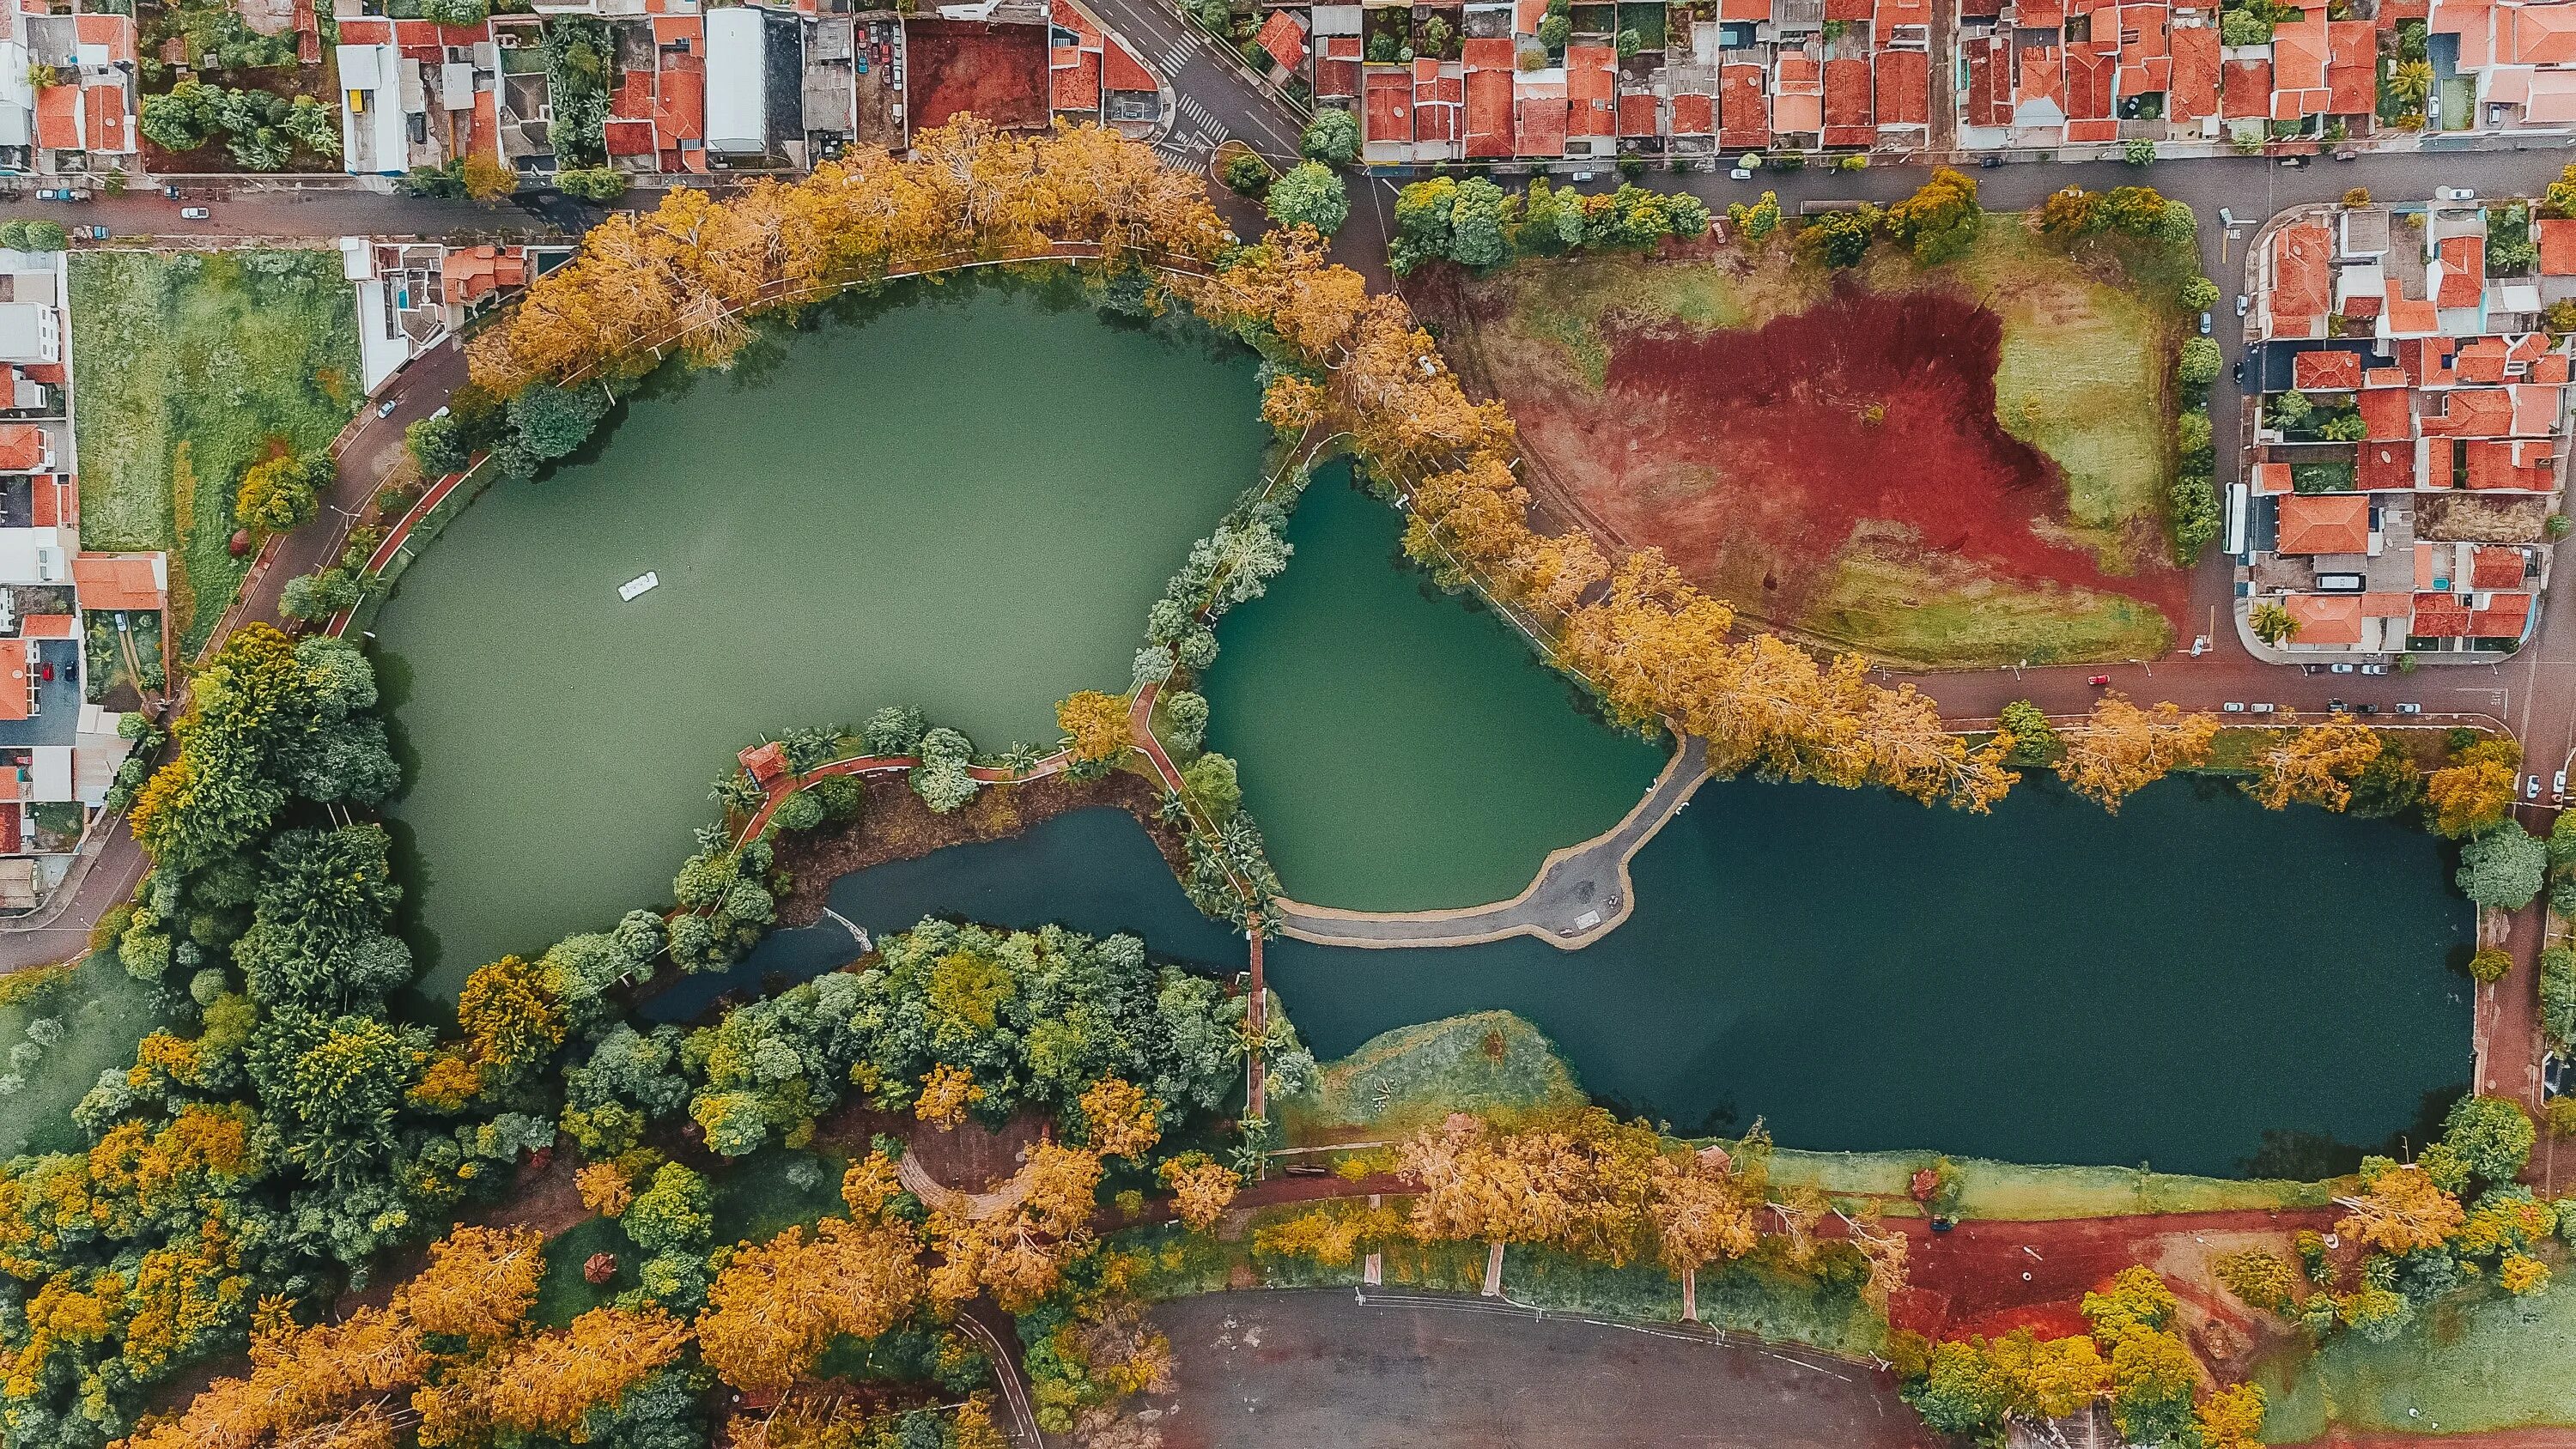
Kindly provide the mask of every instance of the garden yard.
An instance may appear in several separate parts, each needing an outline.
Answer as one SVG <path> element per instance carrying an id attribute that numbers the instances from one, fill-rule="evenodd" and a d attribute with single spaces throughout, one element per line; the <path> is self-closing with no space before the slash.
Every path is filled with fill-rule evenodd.
<path id="1" fill-rule="evenodd" d="M 210 255 L 167 256 L 137 252 L 79 252 L 72 257 L 70 284 L 84 547 L 106 550 L 168 550 L 172 622 L 182 654 L 193 656 L 226 607 L 248 567 L 226 547 L 234 529 L 234 498 L 243 471 L 278 452 L 316 452 L 326 447 L 362 401 L 354 303 L 335 251 L 254 250 Z"/>
<path id="2" fill-rule="evenodd" d="M 2163 517 L 2172 464 L 2170 362 L 2182 328 L 2160 257 L 2133 278 L 2105 251 L 2070 254 L 1998 215 L 1961 259 L 1929 272 L 1895 249 L 1881 247 L 1841 279 L 1780 247 L 1674 260 L 1605 255 L 1523 262 L 1420 299 L 1462 373 L 1513 407 L 1543 510 L 1576 516 L 1624 546 L 1659 546 L 1695 580 L 1756 618 L 1910 664 L 1953 667 L 2152 656 L 2168 647 L 2188 594 L 2187 575 L 2169 564 Z"/>
<path id="3" fill-rule="evenodd" d="M 0 1073 L 0 1159 L 23 1153 L 78 1150 L 86 1141 L 69 1114 L 106 1069 L 132 1065 L 137 1042 L 167 1021 L 169 1012 L 156 1001 L 156 988 L 128 976 L 112 955 L 92 956 L 73 968 L 42 968 L 0 976 L 0 1046 L 9 1053 L 5 1073 Z"/>

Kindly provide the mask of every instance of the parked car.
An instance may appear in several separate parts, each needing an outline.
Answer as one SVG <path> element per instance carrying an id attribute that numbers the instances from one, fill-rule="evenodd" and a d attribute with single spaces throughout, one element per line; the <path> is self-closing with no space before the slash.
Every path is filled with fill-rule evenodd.
<path id="1" fill-rule="evenodd" d="M 2336 698 L 2328 700 L 2327 709 L 2330 714 L 2342 714 L 2347 712 L 2348 706 L 2344 700 Z"/>
<path id="2" fill-rule="evenodd" d="M 2283 156 L 2279 163 L 2283 168 L 2296 169 L 2304 168 L 2308 162 L 2305 156 Z"/>
<path id="3" fill-rule="evenodd" d="M 2361 666 L 2360 672 L 2365 675 L 2382 676 L 2387 675 L 2390 671 L 2389 666 L 2384 664 L 2365 664 Z"/>
<path id="4" fill-rule="evenodd" d="M 166 198 L 174 201 L 180 199 L 181 195 L 180 188 L 174 184 L 164 185 L 163 192 Z"/>
<path id="5" fill-rule="evenodd" d="M 2527 775 L 2525 794 L 2526 801 L 2538 801 L 2541 785 L 2540 777 L 2536 774 Z"/>
<path id="6" fill-rule="evenodd" d="M 2246 294 L 2240 294 L 2237 299 L 2236 306 L 2237 315 L 2241 318 L 2248 314 L 2250 307 L 2250 296 Z"/>
<path id="7" fill-rule="evenodd" d="M 2541 1068 L 2541 1077 L 2545 1097 L 2554 1097 L 2563 1093 L 2566 1062 L 2554 1052 L 2545 1053 Z"/>
<path id="8" fill-rule="evenodd" d="M 2246 703 L 2238 701 L 2227 701 L 2222 706 L 2222 711 L 2226 713 L 2239 713 L 2246 712 Z"/>
<path id="9" fill-rule="evenodd" d="M 2199 314 L 2198 323 L 2199 334 L 2205 337 L 2211 334 L 2213 325 L 2211 312 L 2204 311 Z"/>
<path id="10" fill-rule="evenodd" d="M 2436 189 L 2436 194 L 2439 199 L 2447 201 L 2472 201 L 2476 195 L 2474 189 L 2463 187 L 2443 187 Z"/>
<path id="11" fill-rule="evenodd" d="M 204 207 L 185 207 L 180 211 L 181 219 L 199 221 L 207 220 L 211 217 L 209 209 Z"/>
<path id="12" fill-rule="evenodd" d="M 2419 715 L 2423 712 L 2420 703 L 2410 702 L 2402 702 L 2395 705 L 2395 712 L 2404 715 Z"/>
<path id="13" fill-rule="evenodd" d="M 2376 703 L 2363 702 L 2356 707 L 2356 713 L 2367 716 L 2377 714 L 2380 708 Z"/>
<path id="14" fill-rule="evenodd" d="M 2111 681 L 2107 674 L 2096 674 L 2088 678 L 2088 684 L 2095 687 L 2103 687 L 2109 685 Z"/>
<path id="15" fill-rule="evenodd" d="M 2566 793 L 2568 772 L 2563 768 L 2556 771 L 2553 780 L 2553 793 L 2561 797 Z"/>
<path id="16" fill-rule="evenodd" d="M 64 194 L 53 188 L 40 188 L 35 195 L 39 201 L 53 201 L 59 199 Z"/>
<path id="17" fill-rule="evenodd" d="M 2315 663 L 2308 663 L 2301 666 L 2303 673 L 2312 676 L 2323 672 L 2325 666 Z"/>
<path id="18" fill-rule="evenodd" d="M 397 410 L 400 401 L 398 397 L 389 395 L 380 402 L 375 411 L 379 419 L 390 417 Z"/>
<path id="19" fill-rule="evenodd" d="M 2276 712 L 2276 705 L 2268 702 L 2257 702 L 2249 705 L 2249 712 L 2253 714 L 2262 715 L 2270 714 Z"/>
<path id="20" fill-rule="evenodd" d="M 2333 674 L 2350 674 L 2356 672 L 2356 665 L 2348 661 L 2339 661 L 2331 664 L 2330 669 Z"/>
<path id="21" fill-rule="evenodd" d="M 1751 169 L 1739 166 L 1731 169 L 1729 173 L 1730 179 L 1737 181 L 1750 181 L 1754 174 Z"/>
<path id="22" fill-rule="evenodd" d="M 2230 208 L 2220 207 L 2219 214 L 2222 226 L 2233 227 L 2236 223 Z"/>

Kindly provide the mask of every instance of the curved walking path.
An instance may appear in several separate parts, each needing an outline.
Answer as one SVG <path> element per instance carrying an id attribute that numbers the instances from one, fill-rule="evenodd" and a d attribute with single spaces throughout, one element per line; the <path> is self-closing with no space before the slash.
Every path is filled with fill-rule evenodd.
<path id="1" fill-rule="evenodd" d="M 1688 736 L 1630 814 L 1604 834 L 1549 854 L 1529 886 L 1512 899 L 1464 909 L 1396 913 L 1356 912 L 1307 905 L 1281 897 L 1271 903 L 1272 920 L 1284 935 L 1319 944 L 1367 948 L 1466 946 L 1527 934 L 1565 951 L 1584 948 L 1625 921 L 1635 905 L 1629 862 L 1686 804 L 1707 776 L 1705 740 Z"/>

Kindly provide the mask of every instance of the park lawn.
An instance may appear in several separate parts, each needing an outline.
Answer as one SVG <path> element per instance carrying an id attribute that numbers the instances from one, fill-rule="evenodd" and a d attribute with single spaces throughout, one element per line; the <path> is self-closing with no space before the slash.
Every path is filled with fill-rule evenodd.
<path id="1" fill-rule="evenodd" d="M 1831 278 L 1812 269 L 1794 266 L 1783 250 L 1750 259 L 1731 253 L 1709 262 L 1661 263 L 1619 253 L 1587 254 L 1503 268 L 1475 285 L 1506 289 L 1507 330 L 1515 342 L 1533 342 L 1548 348 L 1563 367 L 1597 393 L 1605 384 L 1610 353 L 1601 326 L 1614 316 L 1640 322 L 1668 322 L 1696 331 L 1747 330 L 1815 305 L 1830 291 Z"/>
<path id="2" fill-rule="evenodd" d="M 2165 494 L 2172 472 L 2173 401 L 2168 385 L 2181 322 L 2177 310 L 2160 299 L 2173 296 L 2179 280 L 2156 273 L 2134 285 L 2115 285 L 2020 225 L 2017 217 L 1996 217 L 1954 269 L 2005 322 L 1996 380 L 1997 417 L 2007 431 L 2055 460 L 2066 478 L 2070 525 L 2097 548 L 2107 567 L 2132 569 L 2162 558 Z"/>
<path id="3" fill-rule="evenodd" d="M 785 1148 L 772 1145 L 730 1163 L 713 1175 L 714 1241 L 719 1245 L 765 1242 L 790 1226 L 811 1225 L 827 1217 L 847 1217 L 847 1208 L 839 1193 L 847 1162 L 839 1156 Z M 812 1181 L 800 1187 L 789 1175 L 800 1164 L 810 1164 Z"/>
<path id="4" fill-rule="evenodd" d="M 173 622 L 183 656 L 197 654 L 248 570 L 229 550 L 238 480 L 250 466 L 280 451 L 311 452 L 325 448 L 363 401 L 354 302 L 336 251 L 256 250 L 171 256 L 137 252 L 77 252 L 71 258 L 70 303 L 84 548 L 169 551 Z"/>
<path id="5" fill-rule="evenodd" d="M 639 1286 L 641 1255 L 614 1219 L 594 1216 L 547 1240 L 543 1248 L 546 1264 L 532 1315 L 535 1322 L 546 1327 L 561 1327 L 588 1310 L 604 1305 L 621 1293 Z M 582 1268 L 591 1255 L 605 1251 L 618 1259 L 616 1274 L 607 1285 L 592 1285 L 585 1279 Z"/>
<path id="6" fill-rule="evenodd" d="M 2531 1425 L 2576 1425 L 2576 1371 L 2571 1371 L 2568 1346 L 2576 1337 L 2576 1285 L 2563 1276 L 2541 1291 L 2519 1301 L 2494 1288 L 2432 1307 L 2387 1344 L 2373 1344 L 2350 1332 L 2338 1333 L 2317 1350 L 2290 1349 L 2259 1364 L 2256 1375 L 2269 1397 L 2263 1434 L 2270 1443 L 2297 1443 L 2321 1437 L 2332 1427 L 2431 1434 L 2474 1433 Z"/>
<path id="7" fill-rule="evenodd" d="M 1510 1012 L 1492 1010 L 1390 1031 L 1366 1041 L 1348 1056 L 1324 1065 L 1310 1089 L 1278 1104 L 1285 1142 L 1294 1145 L 1393 1139 L 1437 1122 L 1454 1110 L 1486 1115 L 1579 1108 L 1589 1101 L 1553 1044 L 1526 1020 Z"/>
<path id="8" fill-rule="evenodd" d="M 2173 646 L 2174 629 L 2158 609 L 2132 598 L 2046 582 L 2017 584 L 1936 556 L 1918 561 L 1850 550 L 1837 559 L 1831 581 L 1796 621 L 1800 628 L 1832 640 L 1856 642 L 1891 661 L 1941 670 L 2159 657 Z"/>
<path id="9" fill-rule="evenodd" d="M 0 978 L 0 1047 L 13 1053 L 3 1083 L 15 1078 L 18 1089 L 0 1097 L 0 1156 L 85 1149 L 87 1139 L 70 1117 L 71 1110 L 96 1083 L 103 1070 L 131 1067 L 140 1039 L 169 1022 L 168 1013 L 157 1003 L 154 987 L 129 977 L 113 957 L 87 957 L 71 969 L 22 972 Z M 62 1028 L 59 1040 L 43 1047 L 28 1036 L 29 1024 L 40 1019 L 55 1021 Z M 39 1046 L 35 1060 L 21 1068 L 16 1061 L 16 1047 Z"/>
<path id="10" fill-rule="evenodd" d="M 2104 1166 L 2035 1166 L 1975 1158 L 1952 1158 L 1961 1175 L 1962 1194 L 1956 1211 L 1965 1218 L 2029 1221 L 2158 1213 L 2314 1208 L 2330 1205 L 2335 1191 L 2349 1189 L 2349 1179 L 2317 1183 L 2203 1178 Z M 1774 1149 L 1768 1172 L 1773 1188 L 1810 1184 L 1836 1196 L 1876 1198 L 1890 1214 L 1910 1215 L 1918 1210 L 1904 1197 L 1912 1174 L 1940 1160 L 1929 1152 L 1839 1153 Z"/>

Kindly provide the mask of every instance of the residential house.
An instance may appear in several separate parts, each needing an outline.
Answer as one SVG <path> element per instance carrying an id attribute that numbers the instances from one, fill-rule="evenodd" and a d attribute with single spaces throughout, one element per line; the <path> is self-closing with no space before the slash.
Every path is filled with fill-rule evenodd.
<path id="1" fill-rule="evenodd" d="M 2269 601 L 2285 610 L 2294 627 L 2281 647 L 2293 654 L 2481 653 L 2517 647 L 2528 636 L 2551 566 L 2545 526 L 2565 488 L 2568 393 L 2575 346 L 2540 329 L 2542 298 L 2558 289 L 2552 265 L 2576 294 L 2576 237 L 2539 224 L 2540 259 L 2531 275 L 2490 275 L 2487 241 L 2495 217 L 2483 203 L 2439 203 L 2311 208 L 2270 229 L 2259 252 L 2247 391 L 2261 400 L 2244 484 L 2231 492 L 2227 533 L 2239 550 L 2239 591 L 2248 612 Z"/>
<path id="2" fill-rule="evenodd" d="M 136 105 L 137 29 L 131 15 L 104 13 L 32 13 L 11 17 L 24 25 L 22 76 L 0 88 L 0 144 L 6 144 L 6 98 L 15 94 L 32 102 L 34 170 L 48 174 L 113 172 L 134 169 L 139 148 Z"/>

